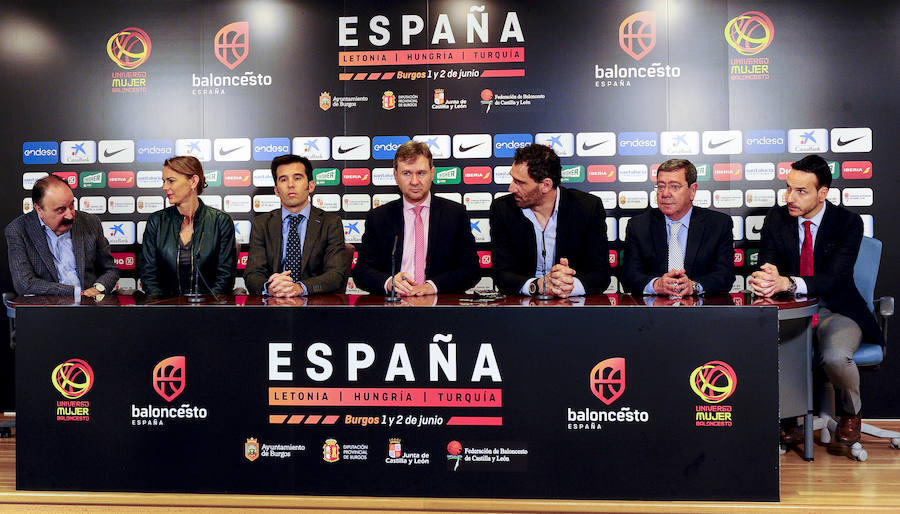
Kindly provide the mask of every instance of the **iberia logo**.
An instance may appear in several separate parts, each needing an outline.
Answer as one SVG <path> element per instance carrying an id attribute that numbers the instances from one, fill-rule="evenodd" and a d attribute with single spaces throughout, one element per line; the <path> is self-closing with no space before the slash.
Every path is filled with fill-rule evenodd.
<path id="1" fill-rule="evenodd" d="M 159 362 L 154 368 L 152 382 L 154 390 L 163 398 L 169 403 L 176 398 L 184 391 L 186 384 L 186 361 L 184 356 L 173 356 Z"/>
<path id="2" fill-rule="evenodd" d="M 690 384 L 694 393 L 707 403 L 719 403 L 730 397 L 736 391 L 737 377 L 732 367 L 723 361 L 710 361 L 696 368 L 690 375 Z"/>
<path id="3" fill-rule="evenodd" d="M 151 53 L 151 42 L 150 38 L 146 32 L 136 27 L 128 27 L 112 35 L 107 42 L 107 52 L 111 60 L 123 69 L 130 70 L 134 69 L 146 62 Z"/>
<path id="4" fill-rule="evenodd" d="M 623 51 L 634 59 L 639 61 L 644 57 L 655 47 L 656 41 L 656 13 L 653 11 L 640 11 L 629 16 L 621 22 L 619 29 L 619 44 Z"/>
<path id="5" fill-rule="evenodd" d="M 232 70 L 242 63 L 249 55 L 249 23 L 245 21 L 229 23 L 221 28 L 215 36 L 214 45 L 215 55 L 218 60 L 227 67 Z"/>
<path id="6" fill-rule="evenodd" d="M 340 457 L 340 448 L 336 439 L 331 438 L 326 440 L 323 446 L 323 460 L 327 462 L 332 463 L 338 461 Z"/>
<path id="7" fill-rule="evenodd" d="M 610 405 L 620 397 L 624 393 L 626 384 L 625 367 L 625 358 L 621 357 L 613 357 L 600 362 L 590 371 L 590 386 L 592 393 L 606 405 Z"/>
<path id="8" fill-rule="evenodd" d="M 743 55 L 755 55 L 766 49 L 772 42 L 774 35 L 774 26 L 770 18 L 762 12 L 754 11 L 748 11 L 730 20 L 726 25 L 724 31 L 725 38 L 729 45 Z"/>
<path id="9" fill-rule="evenodd" d="M 81 397 L 88 393 L 92 387 L 94 382 L 94 374 L 90 365 L 85 361 L 81 359 L 73 358 L 62 363 L 55 367 L 51 376 L 51 380 L 55 388 L 67 399 L 76 399 Z"/>
<path id="10" fill-rule="evenodd" d="M 252 462 L 256 460 L 259 456 L 259 444 L 257 438 L 248 438 L 245 443 L 244 448 L 244 455 L 246 459 Z"/>

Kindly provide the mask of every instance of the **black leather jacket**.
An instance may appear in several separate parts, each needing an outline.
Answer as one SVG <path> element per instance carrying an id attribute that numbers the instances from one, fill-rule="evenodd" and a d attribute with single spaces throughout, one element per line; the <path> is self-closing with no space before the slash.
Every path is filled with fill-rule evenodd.
<path id="1" fill-rule="evenodd" d="M 234 284 L 236 260 L 236 250 L 234 224 L 230 216 L 222 211 L 206 206 L 200 199 L 193 223 L 192 249 L 202 277 L 215 294 L 231 294 Z M 149 217 L 143 237 L 142 250 L 141 277 L 143 288 L 148 295 L 171 296 L 188 293 L 180 290 L 177 265 L 178 259 L 178 240 L 184 216 L 179 213 L 176 205 L 154 213 Z M 199 287 L 200 294 L 210 293 L 201 280 Z"/>

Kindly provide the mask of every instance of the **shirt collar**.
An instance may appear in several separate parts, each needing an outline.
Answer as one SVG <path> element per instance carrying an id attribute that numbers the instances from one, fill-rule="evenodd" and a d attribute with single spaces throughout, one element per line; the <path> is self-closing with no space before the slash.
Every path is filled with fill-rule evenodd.
<path id="1" fill-rule="evenodd" d="M 309 219 L 311 211 L 311 201 L 308 201 L 306 206 L 301 210 L 299 214 L 303 215 L 304 219 Z M 282 223 L 289 216 L 295 215 L 283 206 L 281 208 L 281 217 Z"/>
<path id="2" fill-rule="evenodd" d="M 71 237 L 71 232 L 72 228 L 71 228 L 62 234 L 58 235 L 46 225 L 43 221 L 41 217 L 38 213 L 35 213 L 37 216 L 40 224 L 44 230 L 45 233 L 50 235 L 56 238 Z M 73 223 L 74 225 L 74 218 Z"/>
<path id="3" fill-rule="evenodd" d="M 689 228 L 691 218 L 692 214 L 693 206 L 691 206 L 685 215 L 681 219 L 676 221 L 671 219 L 667 216 L 665 216 L 667 227 L 675 223 L 681 223 L 685 228 Z"/>
<path id="4" fill-rule="evenodd" d="M 429 192 L 426 198 L 420 205 L 430 210 L 430 206 L 432 198 L 432 194 Z M 408 210 L 412 209 L 417 206 L 407 201 L 405 197 L 401 196 L 402 201 L 404 210 Z"/>
<path id="5" fill-rule="evenodd" d="M 825 211 L 828 207 L 827 206 L 828 201 L 826 200 L 825 204 L 821 210 L 814 216 L 812 218 L 808 218 L 800 217 L 798 221 L 801 227 L 806 220 L 812 221 L 812 224 L 817 227 L 820 226 L 822 220 L 824 216 Z"/>

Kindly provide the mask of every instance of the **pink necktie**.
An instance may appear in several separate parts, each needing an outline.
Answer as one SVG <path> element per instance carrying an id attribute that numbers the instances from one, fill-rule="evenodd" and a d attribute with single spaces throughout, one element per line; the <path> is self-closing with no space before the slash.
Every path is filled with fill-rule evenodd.
<path id="1" fill-rule="evenodd" d="M 413 208 L 415 216 L 414 228 L 415 232 L 414 247 L 414 279 L 419 286 L 425 282 L 425 263 L 426 257 L 425 247 L 424 224 L 421 216 L 421 212 L 424 206 L 417 206 Z"/>
<path id="2" fill-rule="evenodd" d="M 800 263 L 800 276 L 814 276 L 814 270 L 813 245 L 813 240 L 810 227 L 812 222 L 810 221 L 804 221 L 803 225 L 805 229 L 804 239 L 801 250 Z"/>

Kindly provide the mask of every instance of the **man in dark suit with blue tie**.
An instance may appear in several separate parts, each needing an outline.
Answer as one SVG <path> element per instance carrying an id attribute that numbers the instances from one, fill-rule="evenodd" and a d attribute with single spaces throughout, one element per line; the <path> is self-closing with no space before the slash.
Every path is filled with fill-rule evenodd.
<path id="1" fill-rule="evenodd" d="M 315 189 L 310 161 L 305 157 L 289 154 L 276 157 L 272 162 L 271 170 L 275 185 L 275 192 L 283 204 L 280 208 L 258 216 L 252 222 L 249 254 L 244 276 L 248 291 L 254 295 L 262 294 L 279 297 L 290 297 L 341 292 L 347 282 L 346 270 L 348 266 L 345 250 L 343 226 L 339 217 L 310 205 L 310 195 Z"/>
<path id="2" fill-rule="evenodd" d="M 728 215 L 699 207 L 694 207 L 692 203 L 698 187 L 696 167 L 686 159 L 670 159 L 659 166 L 657 173 L 657 199 L 658 207 L 629 220 L 627 227 L 621 277 L 626 289 L 635 294 L 660 295 L 679 297 L 700 294 L 719 294 L 729 292 L 734 279 L 732 220 Z"/>
<path id="3" fill-rule="evenodd" d="M 36 182 L 32 190 L 33 211 L 18 217 L 7 226 L 5 231 L 8 247 L 9 265 L 14 287 L 18 294 L 83 296 L 95 298 L 113 290 L 119 277 L 119 271 L 115 263 L 98 217 L 91 214 L 76 211 L 74 197 L 67 183 L 56 175 L 49 175 Z"/>
<path id="4" fill-rule="evenodd" d="M 840 418 L 836 436 L 838 442 L 849 444 L 859 441 L 861 428 L 860 409 L 859 375 L 853 356 L 864 336 L 883 345 L 884 339 L 873 316 L 853 282 L 853 271 L 863 235 L 863 224 L 859 215 L 827 201 L 827 194 L 832 180 L 831 171 L 826 161 L 818 155 L 810 155 L 792 164 L 786 183 L 785 206 L 772 208 L 766 217 L 762 228 L 759 258 L 760 270 L 753 273 L 749 281 L 754 293 L 767 298 L 780 293 L 816 296 L 821 300 L 815 333 L 820 365 L 838 393 L 837 414 Z M 790 443 L 797 439 L 795 422 L 789 422 L 784 427 L 783 442 Z"/>

